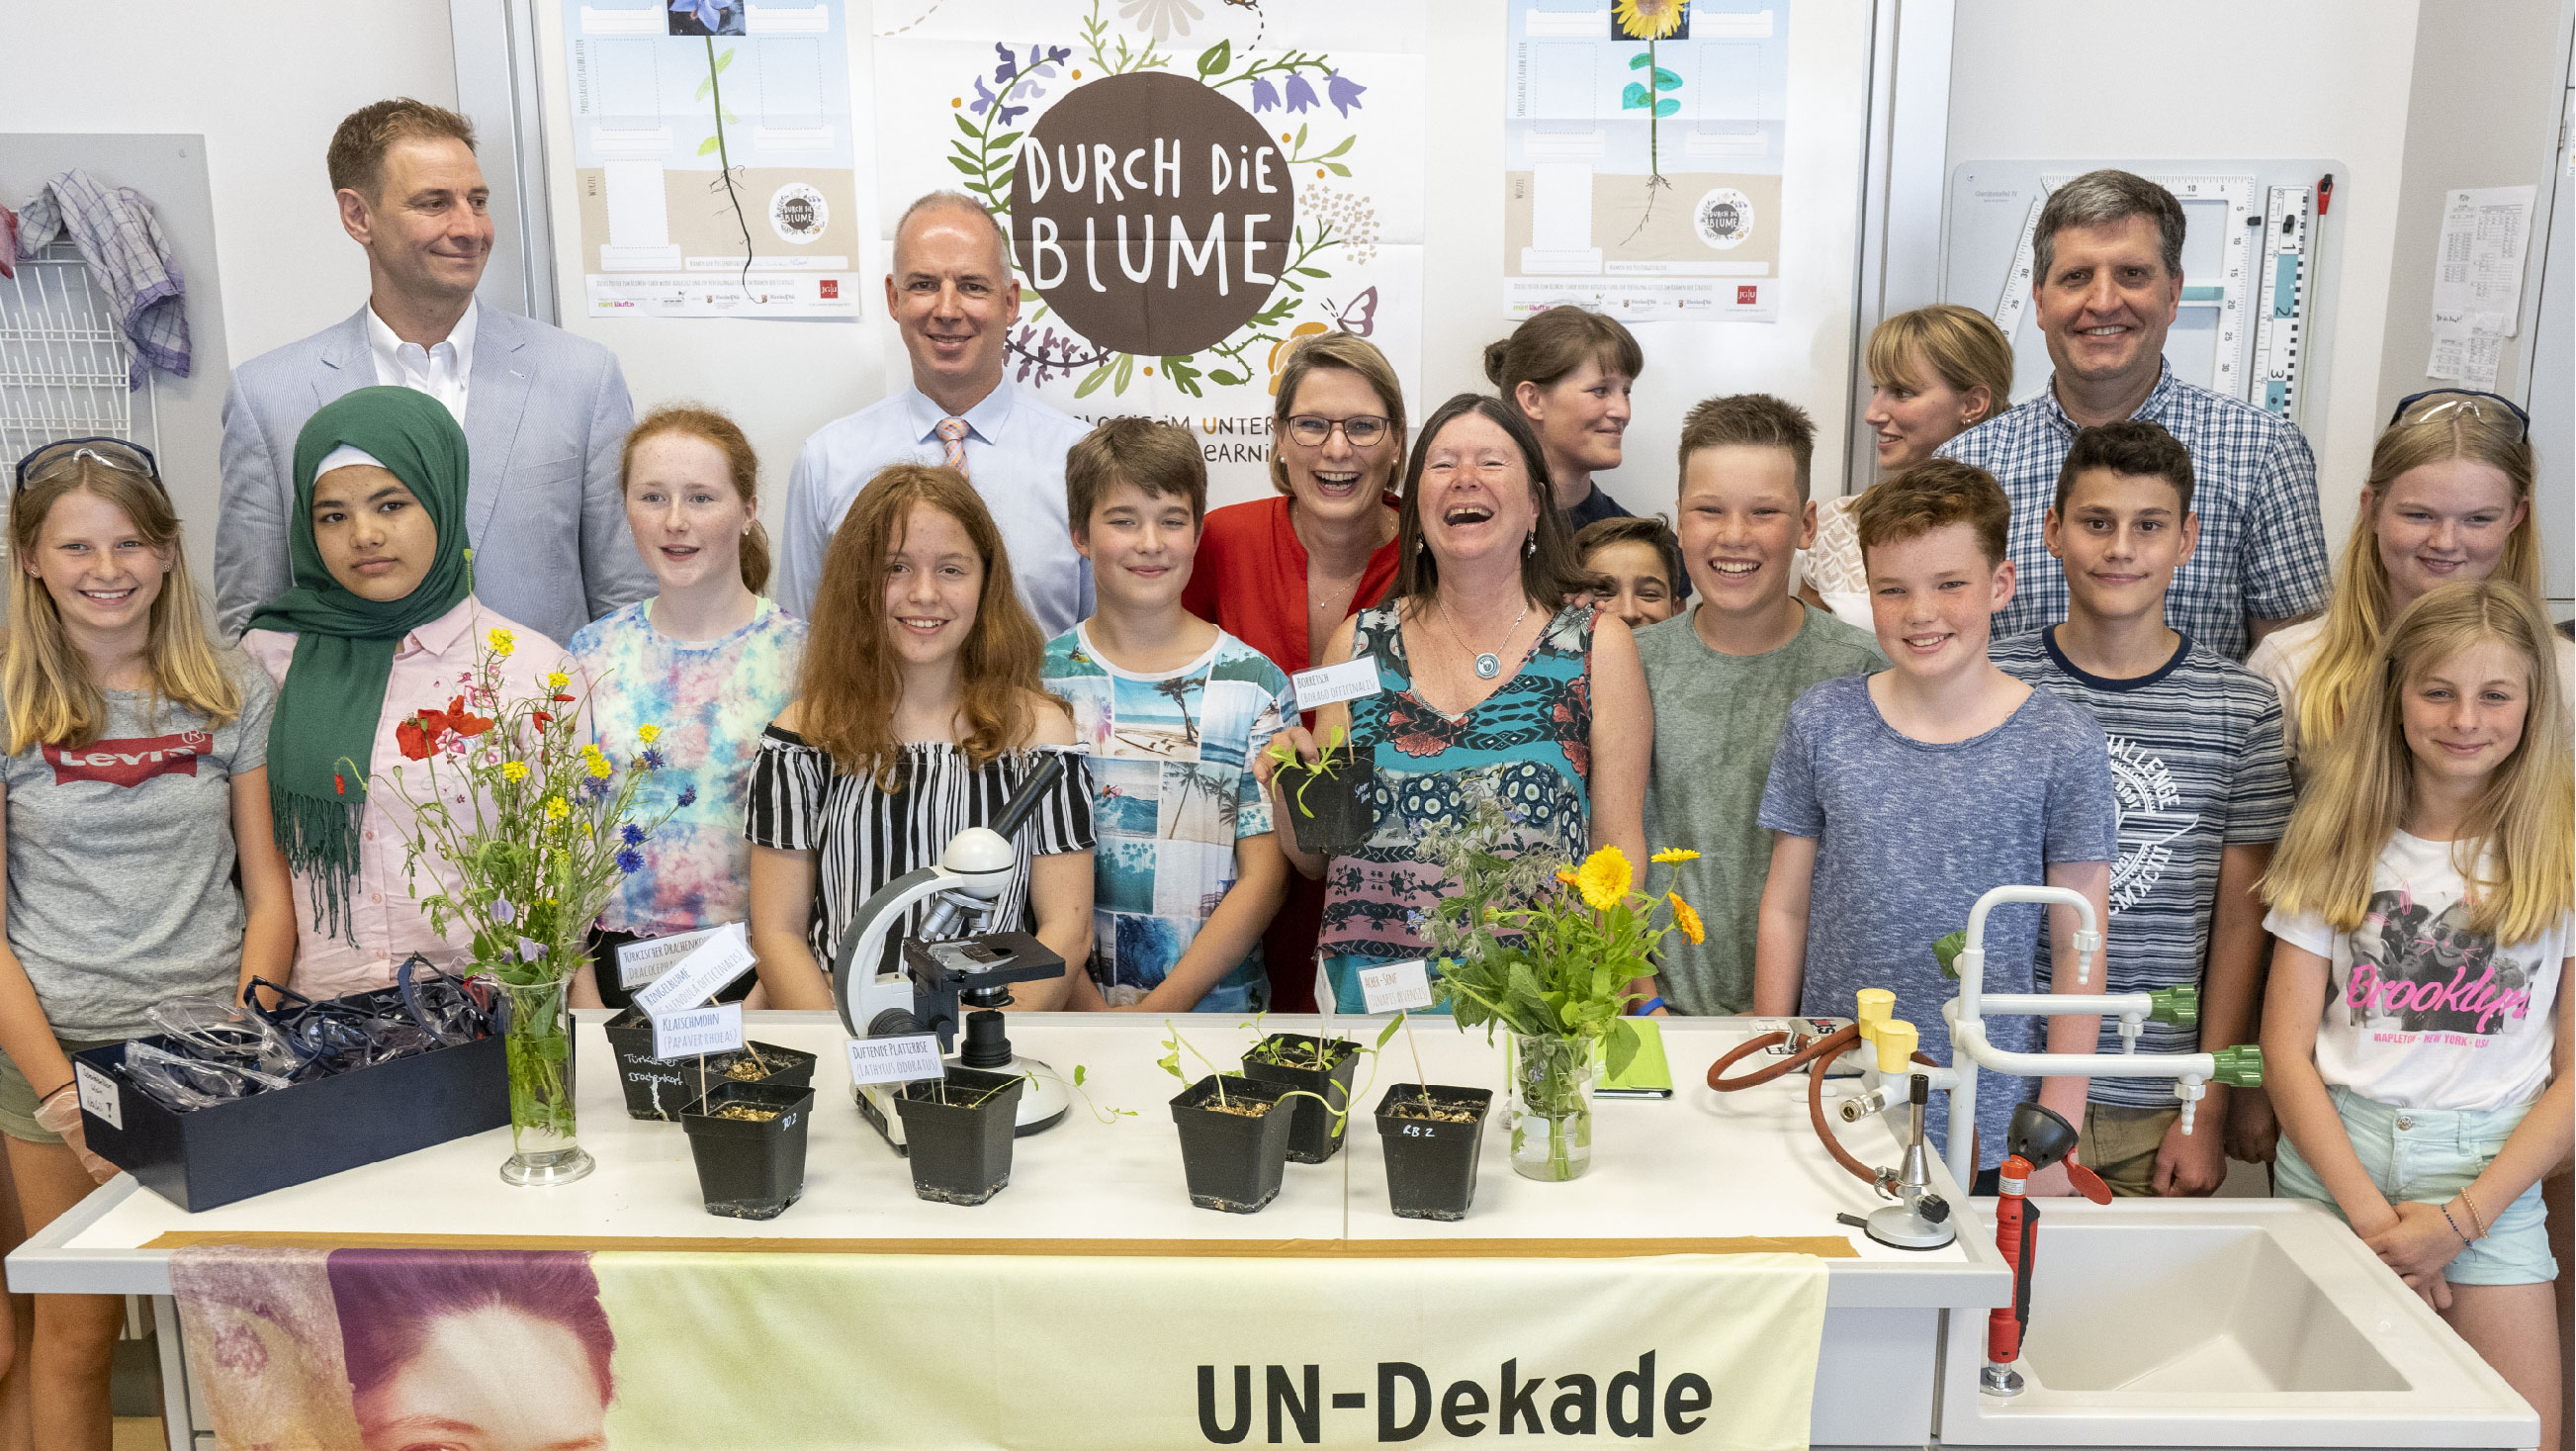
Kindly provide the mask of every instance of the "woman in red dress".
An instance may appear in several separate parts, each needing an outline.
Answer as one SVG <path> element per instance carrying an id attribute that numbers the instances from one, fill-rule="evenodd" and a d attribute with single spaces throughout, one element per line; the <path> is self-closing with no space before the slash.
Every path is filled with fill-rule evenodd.
<path id="1" fill-rule="evenodd" d="M 1292 675 L 1309 667 L 1344 618 L 1378 601 L 1395 575 L 1398 555 L 1394 485 L 1409 446 L 1401 386 L 1389 362 L 1372 343 L 1344 332 L 1309 337 L 1290 352 L 1278 378 L 1270 471 L 1279 496 L 1211 510 L 1183 601 L 1188 608 L 1255 647 Z M 1314 1011 L 1314 950 L 1323 900 L 1321 885 L 1292 874 L 1289 894 L 1263 941 L 1274 1011 Z"/>

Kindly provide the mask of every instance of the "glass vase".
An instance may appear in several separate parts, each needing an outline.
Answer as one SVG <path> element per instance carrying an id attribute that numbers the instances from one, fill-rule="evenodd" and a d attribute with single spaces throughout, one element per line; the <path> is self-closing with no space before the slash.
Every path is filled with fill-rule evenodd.
<path id="1" fill-rule="evenodd" d="M 1506 1119 L 1512 1168 L 1524 1177 L 1553 1182 L 1572 1180 L 1590 1168 L 1595 1072 L 1590 1042 L 1587 1038 L 1513 1034 Z"/>
<path id="2" fill-rule="evenodd" d="M 540 1187 L 568 1183 L 590 1174 L 596 1163 L 577 1143 L 568 974 L 535 984 L 501 983 L 508 1009 L 504 1030 L 514 1153 L 499 1171 L 504 1181 L 517 1186 Z"/>

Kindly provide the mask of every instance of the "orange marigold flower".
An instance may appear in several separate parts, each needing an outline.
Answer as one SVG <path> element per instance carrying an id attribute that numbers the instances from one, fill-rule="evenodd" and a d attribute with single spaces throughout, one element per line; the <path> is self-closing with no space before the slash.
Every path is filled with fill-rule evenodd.
<path id="1" fill-rule="evenodd" d="M 1677 895 L 1668 893 L 1667 898 L 1673 912 L 1675 924 L 1692 944 L 1699 945 L 1705 942 L 1705 929 L 1701 918 L 1691 906 Z"/>

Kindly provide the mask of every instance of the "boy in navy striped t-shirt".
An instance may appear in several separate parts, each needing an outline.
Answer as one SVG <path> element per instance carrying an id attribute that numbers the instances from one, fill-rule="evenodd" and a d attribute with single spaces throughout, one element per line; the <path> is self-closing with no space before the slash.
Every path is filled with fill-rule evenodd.
<path id="1" fill-rule="evenodd" d="M 2166 624 L 2167 586 L 2200 541 L 2189 455 L 2159 424 L 2135 420 L 2082 429 L 2066 457 L 2045 522 L 2046 548 L 2061 562 L 2070 595 L 2067 621 L 1993 646 L 1995 666 L 2090 711 L 2107 737 L 2119 812 L 2118 856 L 2112 867 L 2106 992 L 2127 993 L 2188 984 L 2202 988 L 2198 1031 L 2149 1022 L 2137 1046 L 2140 1052 L 2188 1052 L 2254 1040 L 2264 961 L 2263 911 L 2255 889 L 2289 817 L 2293 791 L 2281 748 L 2278 698 L 2268 682 Z M 2262 1092 L 2210 1085 L 2191 1136 L 2178 1131 L 2178 1105 L 2168 1081 L 2096 1077 L 2091 1082 L 2079 1157 L 2122 1195 L 2207 1195 L 2224 1180 L 2229 1152 L 2268 1161 L 2274 1130 Z M 2101 1052 L 2121 1052 L 2117 1019 L 2104 1018 Z"/>

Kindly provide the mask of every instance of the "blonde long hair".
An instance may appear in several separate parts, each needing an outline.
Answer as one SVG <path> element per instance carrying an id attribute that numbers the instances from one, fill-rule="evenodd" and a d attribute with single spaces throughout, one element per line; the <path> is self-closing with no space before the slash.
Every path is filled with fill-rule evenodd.
<path id="1" fill-rule="evenodd" d="M 2376 861 L 2412 804 L 2413 761 L 2401 721 L 2405 693 L 2413 683 L 2467 647 L 2493 640 L 2522 658 L 2529 682 L 2521 740 L 2474 800 L 2454 847 L 2454 864 L 2471 887 L 2471 928 L 2503 944 L 2526 942 L 2553 927 L 2576 902 L 2576 753 L 2571 753 L 2569 703 L 2555 663 L 2555 632 L 2530 592 L 2493 578 L 2438 587 L 2403 613 L 2353 696 L 2352 728 L 2338 732 L 2309 783 L 2261 888 L 2268 903 L 2288 913 L 2319 915 L 2340 932 L 2360 929 L 2367 911 Z"/>
<path id="2" fill-rule="evenodd" d="M 207 630 L 204 609 L 188 567 L 179 520 L 162 488 L 144 476 L 84 458 L 44 473 L 11 501 L 9 539 L 14 564 L 9 585 L 10 627 L 0 648 L 0 688 L 8 710 L 7 751 L 14 756 L 34 745 L 87 746 L 106 728 L 109 706 L 67 635 L 57 605 L 43 580 L 25 568 L 37 555 L 43 525 L 55 503 L 74 492 L 88 493 L 122 510 L 145 545 L 168 553 L 171 566 L 150 609 L 145 664 L 153 712 L 167 700 L 205 717 L 210 728 L 229 724 L 242 712 L 241 688 L 223 666 Z"/>
<path id="3" fill-rule="evenodd" d="M 860 491 L 829 543 L 812 612 L 802 672 L 799 733 L 832 758 L 837 775 L 870 774 L 882 791 L 901 787 L 904 753 L 892 726 L 903 688 L 886 609 L 884 582 L 915 504 L 931 506 L 956 520 L 972 541 L 984 569 L 976 617 L 958 655 L 967 733 L 958 748 L 978 768 L 1030 739 L 1043 689 L 1044 636 L 1016 594 L 1011 567 L 997 525 L 974 488 L 952 468 L 900 463 L 882 470 Z"/>
<path id="4" fill-rule="evenodd" d="M 2390 621 L 2390 584 L 2377 542 L 2378 521 L 2394 481 L 2416 468 L 2460 457 L 2486 464 L 2504 473 L 2518 502 L 2528 505 L 2534 486 L 2534 455 L 2518 423 L 2457 408 L 2418 423 L 2393 425 L 2378 438 L 2364 486 L 2371 492 L 2370 507 L 2358 513 L 2343 553 L 2339 578 L 2315 655 L 2297 683 L 2295 709 L 2300 755 L 2314 758 L 2334 736 L 2379 657 L 2380 643 Z M 2537 528 L 2529 510 L 2508 539 L 2494 575 L 2535 596 L 2542 594 L 2541 550 Z"/>

